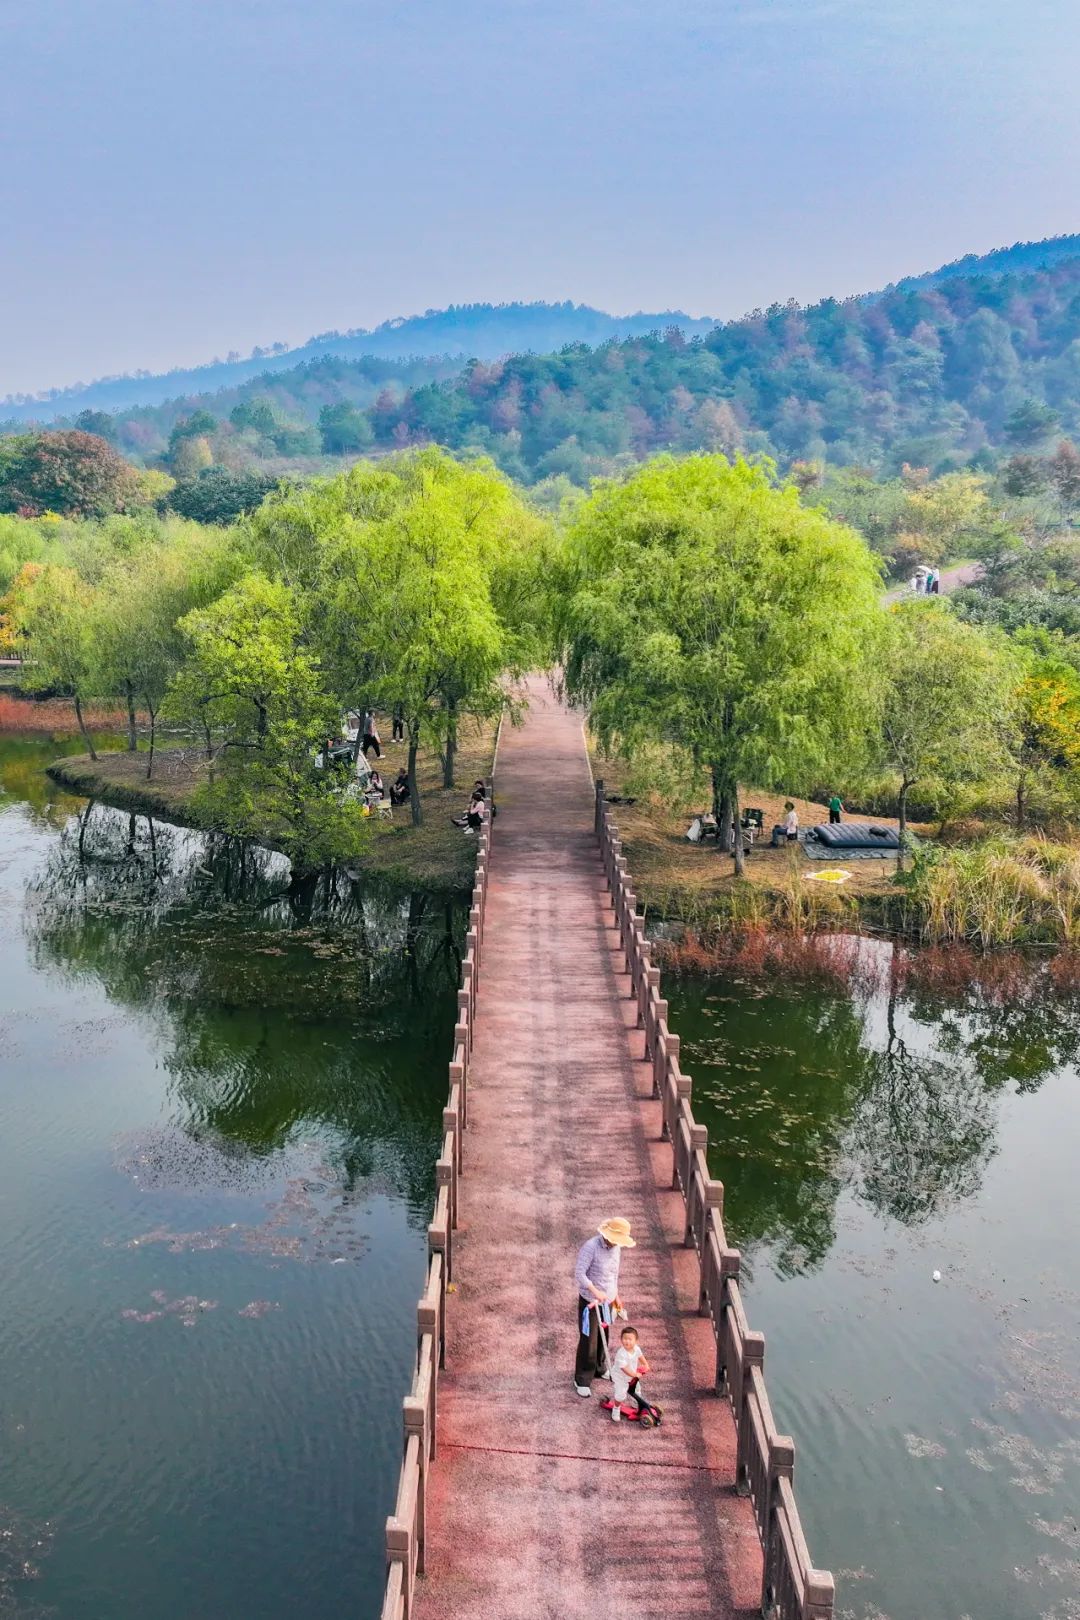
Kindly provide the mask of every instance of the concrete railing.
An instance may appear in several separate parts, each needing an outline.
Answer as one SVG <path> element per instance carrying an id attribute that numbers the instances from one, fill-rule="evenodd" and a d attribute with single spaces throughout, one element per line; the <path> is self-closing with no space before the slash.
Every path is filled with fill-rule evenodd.
<path id="1" fill-rule="evenodd" d="M 439 1372 L 445 1365 L 445 1311 L 447 1286 L 453 1279 L 453 1235 L 458 1223 L 458 1187 L 462 1164 L 462 1136 L 468 1119 L 468 1080 L 475 1022 L 478 980 L 481 969 L 492 825 L 489 816 L 479 834 L 478 850 L 449 1073 L 449 1100 L 443 1111 L 443 1141 L 436 1167 L 436 1197 L 433 1217 L 428 1229 L 428 1266 L 426 1287 L 417 1307 L 417 1356 L 410 1392 L 403 1401 L 403 1456 L 394 1511 L 386 1524 L 387 1581 L 381 1620 L 408 1620 L 413 1612 L 416 1577 L 425 1570 L 426 1502 L 429 1469 L 436 1456 Z"/>
<path id="2" fill-rule="evenodd" d="M 764 1381 L 764 1335 L 748 1328 L 740 1287 L 740 1252 L 728 1245 L 723 1224 L 723 1184 L 708 1174 L 706 1127 L 696 1124 L 691 1107 L 691 1079 L 680 1070 L 680 1039 L 668 1027 L 668 1003 L 660 995 L 659 970 L 651 965 L 651 946 L 644 933 L 616 825 L 604 800 L 602 780 L 596 783 L 596 830 L 637 1010 L 638 1028 L 645 1028 L 646 1058 L 651 1062 L 654 1097 L 662 1104 L 662 1137 L 672 1145 L 672 1188 L 681 1191 L 685 1205 L 684 1245 L 696 1249 L 700 1268 L 698 1311 L 711 1319 L 716 1343 L 715 1388 L 730 1404 L 737 1431 L 737 1490 L 751 1499 L 763 1552 L 762 1614 L 773 1620 L 834 1620 L 833 1576 L 812 1566 L 793 1492 L 794 1442 L 777 1431 Z"/>

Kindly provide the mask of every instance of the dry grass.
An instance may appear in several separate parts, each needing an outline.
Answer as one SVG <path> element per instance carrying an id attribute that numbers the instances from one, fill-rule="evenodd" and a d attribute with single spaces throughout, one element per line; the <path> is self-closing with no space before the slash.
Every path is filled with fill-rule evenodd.
<path id="1" fill-rule="evenodd" d="M 826 866 L 791 848 L 771 849 L 768 841 L 772 825 L 783 821 L 785 800 L 792 797 L 803 829 L 828 820 L 827 804 L 751 788 L 741 790 L 741 803 L 763 810 L 765 833 L 748 853 L 744 882 L 735 879 L 733 858 L 710 841 L 694 846 L 684 836 L 692 816 L 711 802 L 707 781 L 642 787 L 640 770 L 601 756 L 592 745 L 594 771 L 605 780 L 608 791 L 637 797 L 637 803 L 614 808 L 640 901 L 667 917 L 700 923 L 714 914 L 737 923 L 782 927 L 828 926 L 850 920 L 861 897 L 885 898 L 892 894 L 897 861 L 891 858 L 845 862 L 839 851 L 835 863 L 852 873 L 841 889 L 804 881 Z M 866 824 L 881 821 L 880 815 L 844 814 L 847 821 Z M 930 829 L 914 825 L 913 831 L 924 837 Z"/>
<path id="2" fill-rule="evenodd" d="M 72 703 L 65 699 L 34 700 L 0 691 L 0 732 L 48 735 L 75 735 L 79 728 Z M 84 708 L 84 718 L 89 731 L 115 731 L 127 728 L 127 711 L 106 706 L 91 705 Z"/>
<path id="3" fill-rule="evenodd" d="M 421 748 L 418 758 L 418 777 L 425 820 L 420 827 L 412 827 L 408 805 L 394 810 L 392 820 L 374 818 L 372 848 L 356 865 L 408 886 L 455 890 L 469 889 L 475 864 L 476 840 L 450 824 L 450 818 L 464 810 L 474 778 L 490 779 L 495 735 L 494 722 L 465 720 L 461 726 L 455 775 L 459 786 L 449 791 L 442 789 L 442 765 L 436 750 Z M 206 761 L 197 748 L 164 746 L 156 752 L 153 779 L 146 781 L 146 753 L 101 753 L 96 763 L 87 756 L 65 758 L 49 768 L 54 778 L 81 792 L 127 808 L 142 810 L 176 821 L 192 823 L 191 795 L 205 777 Z M 406 744 L 384 741 L 379 768 L 387 788 L 407 758 Z M 380 732 L 389 738 L 390 718 L 380 716 Z"/>

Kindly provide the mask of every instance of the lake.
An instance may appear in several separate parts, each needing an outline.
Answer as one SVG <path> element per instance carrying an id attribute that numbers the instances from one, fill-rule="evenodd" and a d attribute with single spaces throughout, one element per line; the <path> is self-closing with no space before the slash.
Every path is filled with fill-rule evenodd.
<path id="1" fill-rule="evenodd" d="M 65 1620 L 337 1620 L 378 1616 L 383 1588 L 383 1527 L 394 1491 L 455 1009 L 464 913 L 441 899 L 364 889 L 343 874 L 292 893 L 280 857 L 80 801 L 47 782 L 43 764 L 82 743 L 0 739 L 0 1280 L 0 1616 Z M 798 1495 L 814 1557 L 837 1574 L 843 1620 L 1076 1620 L 1080 1476 L 1080 1203 L 1075 1194 L 1080 1126 L 1080 1012 L 1037 980 L 1005 1000 L 975 989 L 949 997 L 897 972 L 883 946 L 857 989 L 771 981 L 746 973 L 665 982 L 698 1117 L 710 1128 L 712 1171 L 725 1181 L 727 1231 L 744 1252 L 750 1322 L 767 1333 L 767 1378 L 779 1424 L 796 1438 Z"/>
<path id="2" fill-rule="evenodd" d="M 400 1466 L 401 1398 L 408 1386 L 459 975 L 465 909 L 441 899 L 364 890 L 344 874 L 291 894 L 280 857 L 73 799 L 41 775 L 45 762 L 82 744 L 0 738 L 0 1279 L 0 1615 L 78 1620 L 282 1620 L 377 1616 L 384 1586 L 383 1533 Z"/>
<path id="3" fill-rule="evenodd" d="M 839 1614 L 857 1620 L 1073 1620 L 1080 1612 L 1080 1170 L 1080 1015 L 1075 1000 L 1053 996 L 1037 975 L 1024 993 L 1004 1000 L 975 988 L 951 997 L 903 980 L 885 947 L 868 947 L 871 982 L 856 990 L 765 981 L 750 974 L 664 981 L 698 1120 L 710 1128 L 710 1170 L 724 1182 L 727 1236 L 743 1250 L 749 1323 L 766 1334 L 766 1377 L 778 1425 L 797 1442 L 796 1487 L 812 1557 L 837 1575 Z"/>

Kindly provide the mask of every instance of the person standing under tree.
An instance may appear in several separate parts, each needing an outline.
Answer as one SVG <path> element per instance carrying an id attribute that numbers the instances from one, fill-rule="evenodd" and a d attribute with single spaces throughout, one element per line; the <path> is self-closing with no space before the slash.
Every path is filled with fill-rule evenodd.
<path id="1" fill-rule="evenodd" d="M 830 824 L 838 824 L 842 821 L 843 805 L 839 795 L 835 794 L 828 801 L 829 819 Z"/>
<path id="2" fill-rule="evenodd" d="M 374 713 L 369 708 L 363 715 L 361 751 L 366 759 L 369 747 L 374 749 L 377 758 L 381 758 L 381 744 Z"/>
<path id="3" fill-rule="evenodd" d="M 621 1249 L 635 1247 L 629 1221 L 621 1217 L 610 1217 L 602 1222 L 595 1235 L 581 1246 L 575 1268 L 575 1280 L 578 1295 L 576 1317 L 578 1336 L 574 1381 L 577 1394 L 583 1398 L 591 1397 L 591 1383 L 601 1373 L 601 1333 L 607 1343 L 607 1328 L 602 1319 L 602 1307 L 608 1306 L 615 1311 L 622 1309 L 618 1290 Z"/>

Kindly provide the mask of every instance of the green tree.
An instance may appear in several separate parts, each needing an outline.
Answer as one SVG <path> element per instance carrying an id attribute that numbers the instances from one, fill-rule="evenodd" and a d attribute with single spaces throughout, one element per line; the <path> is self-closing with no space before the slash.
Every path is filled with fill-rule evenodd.
<path id="1" fill-rule="evenodd" d="M 240 836 L 268 838 L 288 855 L 298 876 L 361 854 L 370 832 L 363 805 L 332 770 L 315 768 L 314 753 L 326 736 L 338 734 L 340 706 L 324 687 L 317 662 L 304 644 L 302 618 L 294 592 L 286 584 L 249 573 L 209 606 L 186 615 L 179 625 L 190 652 L 170 691 L 170 708 L 205 734 L 211 756 L 211 778 L 198 794 L 202 810 L 220 829 Z"/>
<path id="2" fill-rule="evenodd" d="M 883 762 L 898 777 L 898 811 L 902 865 L 907 826 L 908 797 L 912 788 L 932 777 L 947 790 L 967 780 L 985 779 L 1003 766 L 1012 722 L 1017 669 L 1002 642 L 955 618 L 946 603 L 934 601 L 898 603 L 889 614 L 881 658 L 885 682 L 881 735 Z"/>
<path id="3" fill-rule="evenodd" d="M 142 706 L 151 721 L 145 773 L 149 781 L 153 775 L 158 718 L 172 681 L 183 662 L 187 647 L 178 621 L 198 607 L 208 605 L 221 593 L 235 572 L 235 560 L 215 533 L 196 530 L 170 537 L 169 543 L 145 545 L 131 556 L 118 560 L 107 571 L 98 590 L 91 626 L 103 691 L 125 694 L 128 711 L 128 749 L 136 750 L 135 706 Z"/>
<path id="4" fill-rule="evenodd" d="M 196 477 L 181 479 L 167 495 L 168 506 L 184 517 L 205 524 L 227 524 L 259 506 L 278 481 L 273 475 L 252 470 L 239 472 L 222 467 L 204 468 Z"/>
<path id="5" fill-rule="evenodd" d="M 1080 766 L 1080 675 L 1072 664 L 1052 653 L 1032 651 L 1025 659 L 1025 668 L 1015 694 L 1016 714 L 1012 749 L 1016 783 L 1015 798 L 1017 827 L 1022 830 L 1026 823 L 1032 786 L 1050 773 L 1075 772 Z"/>
<path id="6" fill-rule="evenodd" d="M 425 450 L 375 464 L 360 462 L 341 477 L 273 498 L 249 520 L 253 546 L 259 563 L 303 594 L 312 645 L 318 648 L 323 669 L 344 706 L 402 705 L 408 734 L 412 817 L 418 825 L 423 814 L 416 782 L 416 755 L 423 739 L 443 746 L 445 782 L 452 786 L 457 724 L 462 714 L 489 715 L 500 711 L 507 698 L 503 674 L 524 666 L 544 639 L 534 577 L 549 528 L 488 462 L 459 463 L 440 451 Z"/>
<path id="7" fill-rule="evenodd" d="M 47 512 L 80 517 L 98 517 L 122 510 L 138 494 L 135 470 L 100 437 L 74 430 L 19 436 L 0 443 L 0 512 L 13 512 L 31 516 Z"/>
<path id="8" fill-rule="evenodd" d="M 86 408 L 74 418 L 74 427 L 80 431 L 97 436 L 111 443 L 115 441 L 116 433 L 116 418 L 108 412 Z"/>
<path id="9" fill-rule="evenodd" d="M 793 487 L 775 488 L 765 469 L 717 456 L 695 456 L 679 462 L 660 457 L 623 484 L 602 486 L 583 506 L 570 531 L 560 620 L 567 690 L 586 705 L 602 743 L 629 753 L 639 742 L 658 735 L 710 769 L 721 824 L 734 819 L 736 871 L 744 871 L 738 808 L 739 783 L 793 786 L 817 773 L 835 774 L 857 751 L 872 689 L 867 666 L 880 616 L 878 567 L 860 536 L 801 504 Z"/>
<path id="10" fill-rule="evenodd" d="M 90 757 L 96 761 L 97 753 L 85 722 L 83 704 L 91 697 L 99 694 L 101 687 L 99 652 L 92 628 L 96 597 L 94 589 L 79 578 L 73 569 L 50 564 L 38 569 L 32 565 L 23 572 L 9 600 L 15 629 L 28 642 L 28 659 L 22 679 L 28 691 L 58 692 L 72 700 L 76 718 Z"/>
<path id="11" fill-rule="evenodd" d="M 359 453 L 369 448 L 374 442 L 374 435 L 369 419 L 350 402 L 341 401 L 321 407 L 319 419 L 319 429 L 323 451 L 328 454 Z"/>
<path id="12" fill-rule="evenodd" d="M 1008 440 L 1022 449 L 1030 449 L 1040 444 L 1054 431 L 1059 419 L 1055 411 L 1041 401 L 1029 396 L 1022 401 L 1012 412 L 1005 423 L 1005 435 Z"/>

